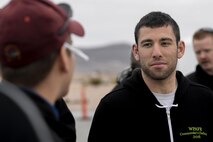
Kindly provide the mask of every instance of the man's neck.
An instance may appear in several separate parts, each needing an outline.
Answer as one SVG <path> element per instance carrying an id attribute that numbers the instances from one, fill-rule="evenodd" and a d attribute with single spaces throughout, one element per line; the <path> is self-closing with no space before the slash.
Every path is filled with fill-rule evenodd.
<path id="1" fill-rule="evenodd" d="M 170 93 L 174 91 L 175 89 L 176 91 L 177 86 L 176 75 L 176 71 L 172 73 L 168 78 L 160 80 L 156 80 L 151 78 L 147 76 L 143 73 L 142 72 L 142 76 L 144 80 L 144 81 L 150 90 L 153 92 L 164 94 Z"/>

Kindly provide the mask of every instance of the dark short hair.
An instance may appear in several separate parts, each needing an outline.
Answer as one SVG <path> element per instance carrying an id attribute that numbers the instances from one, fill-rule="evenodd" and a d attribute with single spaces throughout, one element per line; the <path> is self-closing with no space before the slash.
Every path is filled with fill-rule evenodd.
<path id="1" fill-rule="evenodd" d="M 21 68 L 14 69 L 5 65 L 1 65 L 1 71 L 2 77 L 6 80 L 11 82 L 19 86 L 24 86 L 33 87 L 42 82 L 49 73 L 52 68 L 55 61 L 59 53 L 58 52 L 60 51 L 56 50 L 52 50 L 47 56 L 40 59 L 28 65 Z"/>
<path id="2" fill-rule="evenodd" d="M 148 27 L 153 28 L 166 26 L 171 25 L 172 28 L 176 38 L 176 40 L 177 44 L 180 40 L 180 32 L 179 27 L 175 20 L 169 15 L 165 13 L 158 11 L 154 11 L 147 14 L 148 15 L 143 16 L 137 24 L 135 28 L 135 33 L 134 31 L 136 45 L 138 42 L 139 31 L 141 27 Z"/>
<path id="3" fill-rule="evenodd" d="M 207 27 L 203 27 L 199 29 L 193 34 L 193 40 L 195 39 L 199 39 L 197 40 L 202 39 L 205 38 L 203 37 L 209 36 L 209 35 L 213 37 L 213 28 Z"/>

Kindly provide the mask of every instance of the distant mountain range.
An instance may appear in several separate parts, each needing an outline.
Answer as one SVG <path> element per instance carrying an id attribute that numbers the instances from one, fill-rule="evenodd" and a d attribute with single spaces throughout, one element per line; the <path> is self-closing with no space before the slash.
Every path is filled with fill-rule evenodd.
<path id="1" fill-rule="evenodd" d="M 80 73 L 87 73 L 87 74 L 95 72 L 103 72 L 114 73 L 118 73 L 129 66 L 130 64 L 130 60 L 131 44 L 125 43 L 116 43 L 118 44 L 114 44 L 106 45 L 101 47 L 85 48 L 81 48 L 90 58 L 90 60 L 88 61 L 84 61 L 84 60 L 77 56 L 76 57 L 76 68 L 75 70 Z"/>

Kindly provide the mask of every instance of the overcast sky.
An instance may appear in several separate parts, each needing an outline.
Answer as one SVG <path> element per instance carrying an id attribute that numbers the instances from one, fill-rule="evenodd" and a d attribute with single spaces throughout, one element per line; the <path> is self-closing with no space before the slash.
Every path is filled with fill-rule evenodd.
<path id="1" fill-rule="evenodd" d="M 81 38 L 77 37 L 73 37 L 75 46 L 93 46 L 122 42 L 134 43 L 134 27 L 141 17 L 148 13 L 152 11 L 161 11 L 165 12 L 169 14 L 176 20 L 180 27 L 181 33 L 181 37 L 186 43 L 186 55 L 182 58 L 180 62 L 182 62 L 179 67 L 181 70 L 183 65 L 184 69 L 184 73 L 187 73 L 194 69 L 194 66 L 196 63 L 194 55 L 192 51 L 191 42 L 191 38 L 194 31 L 201 27 L 208 26 L 213 27 L 213 20 L 212 16 L 213 10 L 213 0 L 52 0 L 57 3 L 62 2 L 68 2 L 71 6 L 74 12 L 73 18 L 81 22 L 85 29 L 86 33 L 85 37 Z M 0 6 L 2 6 L 9 0 L 0 0 Z M 187 65 L 189 68 L 185 69 Z"/>
<path id="2" fill-rule="evenodd" d="M 68 0 L 53 0 L 56 2 L 69 2 L 74 10 L 74 18 L 79 20 L 84 26 L 86 31 L 86 36 L 82 39 L 79 40 L 77 44 L 87 45 L 96 44 L 103 44 L 107 43 L 125 41 L 130 42 L 134 42 L 134 38 L 133 34 L 134 32 L 134 28 L 139 19 L 146 14 L 151 11 L 156 11 L 158 10 L 169 13 L 177 22 L 179 24 L 182 36 L 182 39 L 186 40 L 187 43 L 191 41 L 191 37 L 194 31 L 202 26 L 213 26 L 213 21 L 212 17 L 213 9 L 213 0 Z"/>

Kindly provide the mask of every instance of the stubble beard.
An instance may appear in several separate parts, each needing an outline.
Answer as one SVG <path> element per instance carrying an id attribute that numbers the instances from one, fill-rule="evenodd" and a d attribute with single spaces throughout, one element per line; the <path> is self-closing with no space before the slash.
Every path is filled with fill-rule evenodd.
<path id="1" fill-rule="evenodd" d="M 141 65 L 142 70 L 145 75 L 149 78 L 153 80 L 163 80 L 169 77 L 176 69 L 177 64 L 177 60 L 176 59 L 175 63 L 171 64 L 168 69 L 164 70 L 152 70 L 148 67 L 142 62 Z"/>

